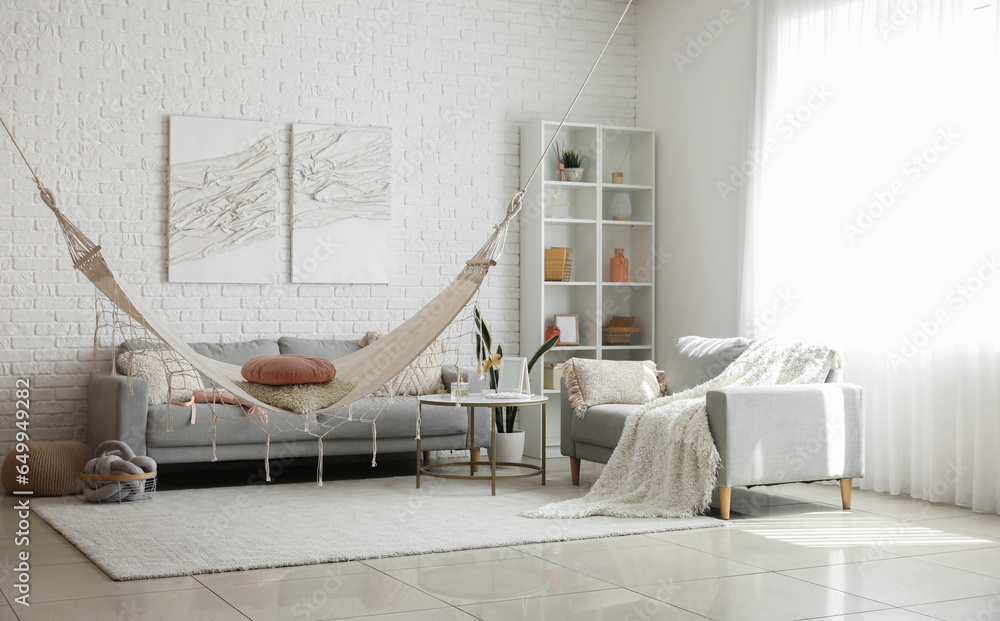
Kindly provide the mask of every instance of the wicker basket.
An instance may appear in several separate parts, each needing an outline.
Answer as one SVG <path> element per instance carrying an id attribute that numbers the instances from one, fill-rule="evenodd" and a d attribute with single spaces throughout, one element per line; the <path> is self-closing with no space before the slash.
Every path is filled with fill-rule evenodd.
<path id="1" fill-rule="evenodd" d="M 636 317 L 628 317 L 614 316 L 611 320 L 608 325 L 602 328 L 603 340 L 603 345 L 632 345 L 636 343 L 641 328 L 634 327 Z"/>
<path id="2" fill-rule="evenodd" d="M 127 475 L 101 475 L 79 474 L 80 478 L 83 482 L 85 497 L 92 502 L 103 504 L 115 504 L 139 502 L 151 499 L 156 489 L 157 470 L 150 473 Z"/>
<path id="3" fill-rule="evenodd" d="M 545 281 L 565 282 L 570 280 L 571 267 L 573 252 L 572 248 L 553 247 L 545 250 L 545 255 L 544 259 L 545 267 L 545 273 L 544 277 Z"/>

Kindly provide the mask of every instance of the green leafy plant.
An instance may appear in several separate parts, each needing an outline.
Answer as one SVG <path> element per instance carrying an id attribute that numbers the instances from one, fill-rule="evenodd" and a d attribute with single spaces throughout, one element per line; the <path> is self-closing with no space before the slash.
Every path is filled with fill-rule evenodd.
<path id="1" fill-rule="evenodd" d="M 560 163 L 562 163 L 565 168 L 581 168 L 586 157 L 576 151 L 570 149 L 561 151 L 561 156 Z"/>
<path id="2" fill-rule="evenodd" d="M 496 390 L 499 384 L 499 365 L 502 360 L 503 354 L 502 346 L 498 344 L 494 354 L 492 335 L 478 308 L 474 307 L 474 313 L 476 352 L 480 374 L 488 374 L 490 388 Z M 503 433 L 513 431 L 516 418 L 519 408 L 512 406 L 494 408 L 497 431 Z M 529 374 L 536 363 L 541 357 L 555 346 L 559 339 L 559 335 L 555 335 L 540 346 L 529 360 L 528 367 Z"/>

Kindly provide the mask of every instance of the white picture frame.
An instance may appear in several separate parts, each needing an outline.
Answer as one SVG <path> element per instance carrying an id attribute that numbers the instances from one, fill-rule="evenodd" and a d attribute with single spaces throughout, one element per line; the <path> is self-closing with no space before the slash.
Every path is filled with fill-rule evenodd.
<path id="1" fill-rule="evenodd" d="M 577 346 L 580 344 L 579 337 L 579 318 L 577 314 L 567 315 L 556 314 L 554 317 L 555 326 L 560 330 L 559 346 Z"/>
<path id="2" fill-rule="evenodd" d="M 278 265 L 278 186 L 277 126 L 270 122 L 180 116 L 174 115 L 169 120 L 167 254 L 167 281 L 173 283 L 233 283 L 270 284 L 275 282 Z"/>
<path id="3" fill-rule="evenodd" d="M 530 387 L 528 375 L 528 363 L 527 358 L 521 357 L 504 357 L 501 362 L 498 386 L 498 392 L 504 393 L 513 392 L 526 394 L 530 394 Z"/>

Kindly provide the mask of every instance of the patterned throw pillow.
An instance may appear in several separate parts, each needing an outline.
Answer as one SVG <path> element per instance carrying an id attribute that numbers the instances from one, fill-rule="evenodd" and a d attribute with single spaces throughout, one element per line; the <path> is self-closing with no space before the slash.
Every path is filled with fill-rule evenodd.
<path id="1" fill-rule="evenodd" d="M 569 399 L 577 415 L 582 416 L 588 407 L 605 404 L 644 404 L 663 395 L 663 389 L 658 378 L 655 362 L 649 361 L 622 361 L 573 358 L 564 365 L 563 372 L 566 380 Z"/>
<path id="2" fill-rule="evenodd" d="M 145 380 L 150 384 L 149 405 L 165 404 L 169 401 L 190 401 L 193 391 L 204 388 L 199 373 L 184 359 L 168 348 L 135 352 L 127 351 L 119 355 L 116 368 L 127 375 Z"/>
<path id="3" fill-rule="evenodd" d="M 371 394 L 375 396 L 400 396 L 445 393 L 441 369 L 445 350 L 444 343 L 440 341 L 434 341 L 427 349 L 397 375 Z M 361 347 L 366 347 L 389 333 L 385 331 L 369 331 L 360 341 Z"/>

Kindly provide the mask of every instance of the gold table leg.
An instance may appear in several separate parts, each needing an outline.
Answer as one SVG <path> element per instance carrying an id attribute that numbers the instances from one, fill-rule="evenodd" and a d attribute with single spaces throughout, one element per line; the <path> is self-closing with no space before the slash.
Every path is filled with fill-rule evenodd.
<path id="1" fill-rule="evenodd" d="M 421 446 L 421 424 L 422 404 L 418 402 L 417 436 L 417 446 L 416 459 L 417 463 L 416 470 L 416 488 L 420 489 L 420 477 L 422 464 L 421 461 L 422 457 Z"/>
<path id="2" fill-rule="evenodd" d="M 543 401 L 541 405 L 541 484 L 546 486 L 546 405 Z"/>
<path id="3" fill-rule="evenodd" d="M 491 412 L 491 442 L 490 449 L 491 471 L 492 495 L 495 496 L 496 484 L 496 437 L 497 431 L 496 422 L 497 408 L 493 408 Z"/>

